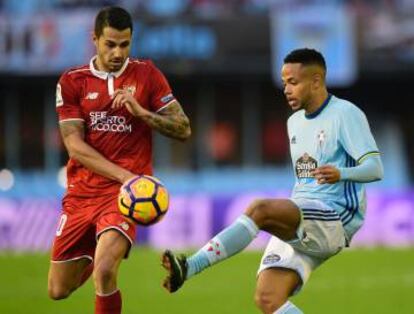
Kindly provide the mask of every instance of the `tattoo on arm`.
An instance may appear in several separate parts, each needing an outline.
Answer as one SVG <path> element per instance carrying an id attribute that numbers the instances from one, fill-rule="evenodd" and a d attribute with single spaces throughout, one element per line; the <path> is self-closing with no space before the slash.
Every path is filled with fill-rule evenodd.
<path id="1" fill-rule="evenodd" d="M 179 103 L 176 101 L 158 113 L 151 113 L 144 118 L 144 119 L 149 126 L 166 136 L 181 140 L 185 140 L 190 136 L 191 132 L 190 123 L 188 118 L 185 114 Z"/>
<path id="2" fill-rule="evenodd" d="M 73 136 L 78 137 L 76 138 L 84 139 L 85 129 L 83 120 L 70 120 L 68 121 L 63 121 L 59 123 L 59 126 L 62 139 L 68 152 L 71 157 L 72 154 L 72 140 Z"/>
<path id="3" fill-rule="evenodd" d="M 85 129 L 84 126 L 84 121 L 82 120 L 71 120 L 67 121 L 63 121 L 59 124 L 61 135 L 64 141 L 68 136 L 75 134 L 79 134 L 81 138 L 84 138 Z"/>

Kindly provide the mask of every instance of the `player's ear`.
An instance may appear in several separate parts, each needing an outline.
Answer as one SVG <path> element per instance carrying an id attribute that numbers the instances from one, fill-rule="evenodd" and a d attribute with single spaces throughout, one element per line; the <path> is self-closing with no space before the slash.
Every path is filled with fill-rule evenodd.
<path id="1" fill-rule="evenodd" d="M 313 72 L 312 79 L 312 84 L 315 89 L 317 89 L 321 88 L 324 84 L 324 80 L 322 74 L 318 72 L 314 73 Z"/>

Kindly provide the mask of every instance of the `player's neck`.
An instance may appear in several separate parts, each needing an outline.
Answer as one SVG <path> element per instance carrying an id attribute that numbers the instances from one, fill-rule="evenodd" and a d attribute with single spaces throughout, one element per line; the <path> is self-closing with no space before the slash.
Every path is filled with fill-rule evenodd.
<path id="1" fill-rule="evenodd" d="M 106 68 L 100 60 L 97 56 L 93 62 L 95 69 L 99 71 L 106 72 L 110 72 L 109 69 Z"/>
<path id="2" fill-rule="evenodd" d="M 307 115 L 312 114 L 319 110 L 322 105 L 324 104 L 327 99 L 329 95 L 327 90 L 325 88 L 324 90 L 316 95 L 315 96 L 311 101 L 305 111 Z"/>

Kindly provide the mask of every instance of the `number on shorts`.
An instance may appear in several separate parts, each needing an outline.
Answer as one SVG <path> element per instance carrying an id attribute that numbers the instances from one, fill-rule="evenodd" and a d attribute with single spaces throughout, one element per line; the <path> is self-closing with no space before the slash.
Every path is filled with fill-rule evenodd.
<path id="1" fill-rule="evenodd" d="M 56 236 L 60 236 L 62 233 L 64 227 L 67 221 L 67 216 L 66 214 L 62 214 L 60 218 L 60 219 L 56 233 Z"/>

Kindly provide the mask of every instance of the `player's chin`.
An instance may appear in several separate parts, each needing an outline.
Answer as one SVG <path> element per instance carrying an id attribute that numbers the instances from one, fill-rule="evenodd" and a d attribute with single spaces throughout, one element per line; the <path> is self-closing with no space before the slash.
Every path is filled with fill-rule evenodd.
<path id="1" fill-rule="evenodd" d="M 301 104 L 295 104 L 297 103 L 290 105 L 290 107 L 293 111 L 297 111 L 303 108 L 299 105 Z"/>
<path id="2" fill-rule="evenodd" d="M 111 72 L 115 72 L 120 70 L 122 67 L 123 66 L 123 62 L 112 62 L 110 61 L 108 65 L 108 69 L 109 68 Z"/>
<path id="3" fill-rule="evenodd" d="M 121 65 L 116 64 L 116 65 L 111 64 L 113 65 L 109 66 L 110 72 L 115 72 L 119 71 L 122 67 L 122 63 Z"/>
<path id="4" fill-rule="evenodd" d="M 301 105 L 299 101 L 295 100 L 289 100 L 288 103 L 290 107 L 293 111 L 296 111 L 301 109 Z"/>

